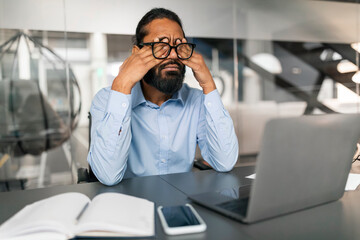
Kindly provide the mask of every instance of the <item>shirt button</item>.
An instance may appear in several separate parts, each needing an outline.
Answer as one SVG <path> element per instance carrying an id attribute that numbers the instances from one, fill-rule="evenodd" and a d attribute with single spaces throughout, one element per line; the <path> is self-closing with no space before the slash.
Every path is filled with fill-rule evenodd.
<path id="1" fill-rule="evenodd" d="M 126 103 L 122 103 L 122 107 L 124 108 L 128 105 Z"/>
<path id="2" fill-rule="evenodd" d="M 166 139 L 166 136 L 164 135 L 162 135 L 162 139 Z"/>
<path id="3" fill-rule="evenodd" d="M 210 103 L 209 101 L 207 104 L 208 107 L 211 107 L 212 105 L 211 101 Z"/>
<path id="4" fill-rule="evenodd" d="M 167 161 L 165 159 L 161 159 L 161 162 L 164 163 Z"/>

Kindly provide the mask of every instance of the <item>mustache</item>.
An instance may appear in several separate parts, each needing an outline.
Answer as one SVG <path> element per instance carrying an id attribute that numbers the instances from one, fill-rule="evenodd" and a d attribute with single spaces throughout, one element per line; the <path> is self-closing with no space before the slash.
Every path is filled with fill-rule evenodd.
<path id="1" fill-rule="evenodd" d="M 175 60 L 170 60 L 170 61 L 166 63 L 159 66 L 158 70 L 160 71 L 165 68 L 166 68 L 167 65 L 175 65 L 173 64 L 177 65 L 177 66 L 180 70 L 183 69 L 184 65 L 180 63 Z"/>

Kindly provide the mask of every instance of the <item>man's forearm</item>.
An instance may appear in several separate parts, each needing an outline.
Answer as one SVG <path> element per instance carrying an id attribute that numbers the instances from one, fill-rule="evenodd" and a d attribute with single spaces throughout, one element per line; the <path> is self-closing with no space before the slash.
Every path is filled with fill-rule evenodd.
<path id="1" fill-rule="evenodd" d="M 93 102 L 91 109 L 92 122 L 91 131 L 91 142 L 89 154 L 87 159 L 95 175 L 101 183 L 108 185 L 114 185 L 121 181 L 124 175 L 128 158 L 130 145 L 132 136 L 130 123 L 131 121 L 131 96 L 113 91 L 107 92 L 103 91 L 96 96 Z M 106 109 L 103 108 L 106 103 Z"/>
<path id="2" fill-rule="evenodd" d="M 121 127 L 121 131 L 119 135 L 115 137 L 110 137 L 115 128 L 111 121 L 106 121 L 106 123 L 101 123 L 94 133 L 90 149 L 88 156 L 88 161 L 95 175 L 99 181 L 106 185 L 114 185 L 120 182 L 124 175 L 126 168 L 129 153 L 129 149 L 131 141 L 131 132 L 130 127 L 125 124 Z M 109 137 L 111 140 L 109 141 Z"/>
<path id="3" fill-rule="evenodd" d="M 203 157 L 215 170 L 223 172 L 226 171 L 230 171 L 236 163 L 238 156 L 238 143 L 232 120 L 228 112 L 224 109 L 218 92 L 211 92 L 209 96 L 205 96 L 203 113 L 204 117 L 202 122 L 200 123 L 199 140 L 199 145 Z"/>

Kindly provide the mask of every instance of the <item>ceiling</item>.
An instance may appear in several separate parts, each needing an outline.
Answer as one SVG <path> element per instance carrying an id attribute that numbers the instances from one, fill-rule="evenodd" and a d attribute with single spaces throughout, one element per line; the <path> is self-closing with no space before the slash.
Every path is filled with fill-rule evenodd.
<path id="1" fill-rule="evenodd" d="M 360 40 L 360 5 L 349 1 L 321 1 L 299 0 L 196 0 L 183 0 L 181 5 L 174 1 L 162 0 L 152 1 L 142 0 L 138 1 L 98 0 L 49 0 L 0 0 L 0 28 L 13 29 L 23 29 L 78 32 L 100 32 L 104 33 L 132 35 L 140 18 L 151 8 L 161 6 L 175 11 L 183 20 L 185 32 L 192 37 L 254 39 L 271 40 L 321 42 L 348 43 Z"/>

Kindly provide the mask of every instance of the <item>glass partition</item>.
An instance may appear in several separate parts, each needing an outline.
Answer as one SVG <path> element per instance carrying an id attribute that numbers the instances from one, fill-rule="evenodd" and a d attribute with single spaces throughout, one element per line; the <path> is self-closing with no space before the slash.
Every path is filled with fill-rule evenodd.
<path id="1" fill-rule="evenodd" d="M 254 160 L 260 149 L 262 136 L 265 125 L 269 119 L 318 114 L 349 113 L 355 113 L 360 112 L 359 104 L 360 100 L 356 75 L 358 68 L 358 53 L 353 43 L 359 42 L 359 4 L 352 1 L 302 1 L 255 1 L 251 3 L 244 1 L 236 1 L 236 26 L 234 35 L 239 36 L 237 40 L 237 52 L 239 76 L 237 80 L 239 84 L 239 90 L 238 101 L 233 103 L 229 110 L 233 118 L 239 141 L 240 154 L 238 163 L 241 164 L 242 160 L 252 155 Z M 345 9 L 348 14 L 334 14 Z"/>
<path id="2" fill-rule="evenodd" d="M 23 29 L 0 29 L 0 112 L 1 116 L 0 123 L 0 191 L 35 188 L 53 185 L 74 183 L 75 179 L 76 167 L 72 157 L 70 140 L 72 131 L 77 127 L 81 108 L 80 89 L 75 75 L 67 60 L 67 45 L 71 46 L 72 42 L 68 40 L 65 32 L 58 32 L 38 31 Z"/>
<path id="3" fill-rule="evenodd" d="M 123 2 L 115 7 L 111 5 L 112 1 L 102 3 L 103 15 L 99 16 L 96 1 L 84 4 L 80 14 L 75 14 L 80 6 L 73 1 L 59 0 L 47 4 L 36 1 L 33 11 L 39 13 L 39 9 L 45 9 L 43 19 L 30 11 L 25 13 L 1 1 L 0 20 L 5 18 L 7 10 L 19 15 L 13 22 L 0 23 L 0 43 L 0 115 L 0 173 L 0 191 L 75 183 L 77 178 L 76 169 L 88 167 L 86 159 L 89 145 L 89 120 L 88 115 L 93 97 L 101 88 L 109 86 L 117 75 L 121 65 L 130 54 L 136 25 L 144 13 L 154 7 L 170 8 L 182 18 L 188 40 L 197 45 L 195 50 L 202 54 L 212 74 L 224 104 L 232 117 L 239 143 L 239 157 L 237 165 L 254 165 L 259 152 L 265 124 L 271 119 L 306 115 L 360 112 L 359 71 L 360 11 L 359 1 L 296 1 L 281 0 L 197 1 L 192 10 L 168 1 L 160 1 L 156 7 L 152 2 L 141 1 L 142 8 L 129 2 Z M 191 69 L 187 68 L 185 82 L 192 87 L 200 88 L 192 73 Z M 47 24 L 49 13 L 60 13 Z M 26 22 L 37 23 L 25 29 L 21 28 Z M 199 150 L 194 158 L 202 159 Z M 114 14 L 114 8 L 123 14 Z M 193 14 L 194 9 L 202 10 Z"/>

